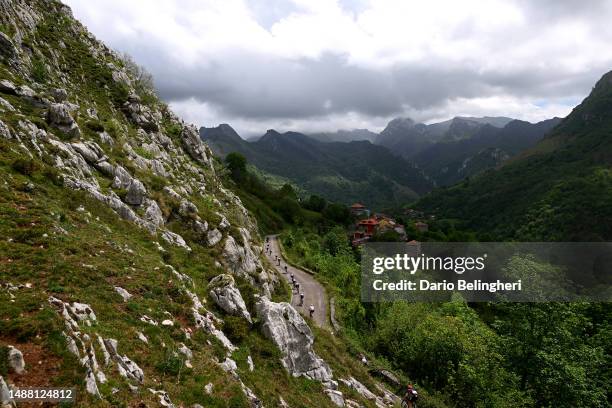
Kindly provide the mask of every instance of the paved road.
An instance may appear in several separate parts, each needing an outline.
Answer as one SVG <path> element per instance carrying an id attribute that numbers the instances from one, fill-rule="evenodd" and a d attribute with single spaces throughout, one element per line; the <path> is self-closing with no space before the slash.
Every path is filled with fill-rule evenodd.
<path id="1" fill-rule="evenodd" d="M 328 311 L 328 301 L 325 289 L 313 276 L 302 270 L 289 265 L 282 256 L 279 246 L 277 236 L 271 235 L 266 237 L 269 243 L 264 243 L 264 251 L 268 244 L 272 254 L 266 251 L 266 256 L 279 272 L 280 275 L 288 281 L 291 287 L 291 274 L 293 274 L 296 281 L 299 283 L 300 291 L 304 293 L 304 304 L 300 306 L 300 296 L 294 288 L 291 304 L 305 316 L 309 316 L 309 308 L 311 304 L 315 306 L 314 321 L 320 327 L 329 328 Z M 276 255 L 281 259 L 280 266 L 276 260 Z M 285 266 L 287 266 L 287 273 L 285 273 Z"/>

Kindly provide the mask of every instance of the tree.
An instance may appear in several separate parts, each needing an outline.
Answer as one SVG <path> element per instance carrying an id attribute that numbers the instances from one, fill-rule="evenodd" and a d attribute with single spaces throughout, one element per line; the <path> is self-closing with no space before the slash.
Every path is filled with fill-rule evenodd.
<path id="1" fill-rule="evenodd" d="M 591 344 L 593 326 L 586 313 L 591 305 L 584 303 L 500 303 L 495 305 L 496 312 L 501 318 L 495 322 L 494 326 L 501 337 L 508 365 L 519 377 L 519 382 L 522 389 L 534 396 L 536 406 L 549 407 L 594 407 L 607 406 L 606 386 L 609 375 L 609 368 L 604 349 L 597 344 Z M 558 392 L 560 383 L 568 392 Z"/>
<path id="2" fill-rule="evenodd" d="M 327 206 L 323 211 L 323 216 L 328 219 L 341 224 L 346 225 L 350 222 L 351 215 L 349 209 L 345 205 L 334 203 Z"/>
<path id="3" fill-rule="evenodd" d="M 402 241 L 401 237 L 399 233 L 393 230 L 385 230 L 387 231 L 380 232 L 373 235 L 370 241 L 373 242 L 400 242 Z"/>
<path id="4" fill-rule="evenodd" d="M 329 252 L 332 256 L 336 255 L 344 249 L 348 248 L 348 243 L 344 229 L 340 227 L 336 227 L 327 233 L 323 238 L 323 248 Z"/>
<path id="5" fill-rule="evenodd" d="M 273 208 L 282 216 L 285 221 L 295 224 L 298 224 L 300 221 L 300 207 L 298 203 L 293 199 L 287 196 L 285 196 L 276 202 Z"/>
<path id="6" fill-rule="evenodd" d="M 306 209 L 317 212 L 322 212 L 325 207 L 326 207 L 327 203 L 325 199 L 317 195 L 311 195 L 308 200 L 304 201 L 303 205 L 302 206 Z"/>
<path id="7" fill-rule="evenodd" d="M 241 154 L 236 152 L 232 152 L 227 155 L 225 161 L 230 172 L 233 180 L 238 183 L 244 180 L 247 174 L 246 165 L 247 161 L 245 157 Z"/>
<path id="8" fill-rule="evenodd" d="M 293 200 L 297 200 L 297 195 L 294 188 L 289 184 L 284 184 L 279 190 L 279 194 L 283 197 L 287 197 L 293 199 Z"/>

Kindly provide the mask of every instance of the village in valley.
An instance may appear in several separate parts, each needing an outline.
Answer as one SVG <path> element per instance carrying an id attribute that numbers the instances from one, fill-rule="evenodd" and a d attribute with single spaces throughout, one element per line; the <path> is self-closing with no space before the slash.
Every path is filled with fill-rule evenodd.
<path id="1" fill-rule="evenodd" d="M 425 217 L 425 213 L 410 208 L 403 210 L 403 219 L 397 219 L 385 214 L 377 212 L 372 212 L 364 204 L 358 203 L 354 203 L 350 208 L 351 215 L 356 219 L 350 230 L 351 236 L 351 242 L 354 247 L 359 246 L 369 241 L 414 241 L 414 235 L 427 232 L 430 226 L 424 221 Z"/>

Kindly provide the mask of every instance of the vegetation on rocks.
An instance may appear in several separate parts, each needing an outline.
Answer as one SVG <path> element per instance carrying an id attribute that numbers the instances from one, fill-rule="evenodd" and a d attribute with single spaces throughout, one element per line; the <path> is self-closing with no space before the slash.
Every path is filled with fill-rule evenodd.
<path id="1" fill-rule="evenodd" d="M 287 290 L 261 256 L 262 246 L 257 224 L 239 197 L 225 187 L 225 170 L 201 141 L 196 129 L 180 120 L 155 95 L 150 76 L 129 58 L 118 54 L 96 40 L 60 1 L 38 1 L 1 3 L 0 24 L 8 39 L 0 53 L 0 244 L 0 375 L 8 387 L 33 386 L 77 387 L 75 406 L 97 407 L 144 406 L 189 406 L 196 404 L 208 407 L 280 406 L 283 400 L 292 407 L 335 406 L 324 390 L 338 385 L 295 374 L 282 365 L 280 349 L 263 335 L 259 317 L 248 323 L 246 316 L 256 316 L 255 306 L 259 295 L 278 301 L 287 300 Z M 23 374 L 13 368 L 7 354 L 9 344 L 20 350 L 26 363 Z M 283 216 L 271 215 L 270 222 L 293 220 L 303 215 L 317 219 L 322 215 L 288 211 Z M 231 273 L 233 284 L 211 295 L 216 277 Z M 330 353 L 326 364 L 340 373 L 346 354 Z M 327 333 L 314 339 L 316 348 L 335 347 Z M 340 386 L 355 402 L 369 407 L 374 404 Z M 294 194 L 287 188 L 280 193 L 296 204 Z M 249 192 L 243 196 L 259 204 L 262 198 Z M 366 381 L 363 369 L 353 374 Z"/>

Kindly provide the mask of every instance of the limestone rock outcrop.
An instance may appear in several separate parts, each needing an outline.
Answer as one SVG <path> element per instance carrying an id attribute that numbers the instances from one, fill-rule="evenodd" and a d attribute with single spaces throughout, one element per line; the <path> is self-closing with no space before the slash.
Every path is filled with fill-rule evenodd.
<path id="1" fill-rule="evenodd" d="M 315 354 L 312 348 L 314 336 L 310 328 L 300 314 L 289 303 L 275 303 L 261 296 L 256 304 L 257 315 L 261 321 L 261 325 L 264 335 L 272 341 L 282 352 L 282 365 L 294 376 L 303 376 L 329 385 L 333 380 L 332 372 L 327 363 Z"/>
<path id="2" fill-rule="evenodd" d="M 221 309 L 232 315 L 241 316 L 250 323 L 253 323 L 249 312 L 239 290 L 235 285 L 234 279 L 231 275 L 225 274 L 217 276 L 211 280 L 208 286 L 210 296 Z"/>
<path id="3" fill-rule="evenodd" d="M 76 138 L 80 137 L 81 133 L 80 128 L 72 116 L 72 112 L 74 107 L 66 103 L 54 103 L 49 106 L 49 109 L 47 115 L 47 120 L 49 124 L 57 128 L 72 137 Z"/>

